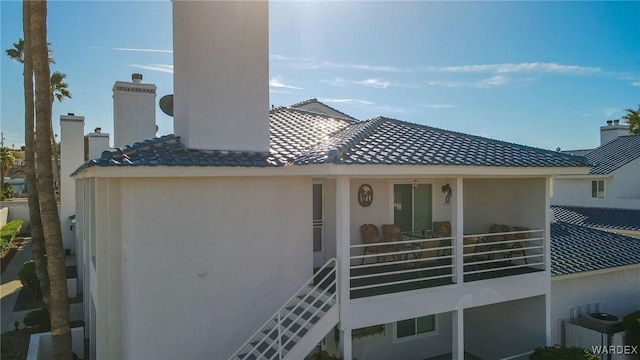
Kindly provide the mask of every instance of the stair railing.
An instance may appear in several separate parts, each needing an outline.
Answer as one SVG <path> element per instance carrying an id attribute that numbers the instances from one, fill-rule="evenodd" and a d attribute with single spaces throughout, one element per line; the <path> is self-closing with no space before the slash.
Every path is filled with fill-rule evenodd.
<path id="1" fill-rule="evenodd" d="M 282 359 L 282 353 L 283 345 L 280 340 L 282 335 L 281 328 L 282 323 L 281 312 L 310 285 L 313 285 L 317 274 L 320 274 L 333 263 L 333 269 L 327 272 L 323 279 L 316 284 L 310 292 L 306 294 L 294 308 L 289 312 L 293 312 L 303 302 L 332 275 L 335 277 L 331 285 L 326 287 L 322 294 L 323 296 L 330 287 L 335 286 L 336 292 L 327 301 L 335 297 L 336 304 L 338 300 L 337 291 L 337 278 L 336 274 L 337 266 L 337 262 L 336 258 L 331 258 L 304 284 L 271 316 L 249 337 L 228 360 L 234 360 L 241 354 L 254 338 L 269 327 L 267 326 L 274 321 L 277 323 L 278 335 L 278 359 Z M 253 354 L 257 349 L 273 332 L 275 328 L 272 328 L 263 338 L 259 343 L 254 346 L 247 352 L 245 356 Z M 265 349 L 272 348 L 270 346 Z"/>

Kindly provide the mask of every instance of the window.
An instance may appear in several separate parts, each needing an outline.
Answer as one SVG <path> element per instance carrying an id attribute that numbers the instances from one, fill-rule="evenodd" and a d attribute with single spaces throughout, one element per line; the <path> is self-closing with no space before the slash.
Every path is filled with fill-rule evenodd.
<path id="1" fill-rule="evenodd" d="M 394 184 L 393 192 L 394 216 L 394 223 L 400 226 L 402 232 L 412 232 L 426 230 L 431 230 L 432 226 L 432 184 L 415 183 L 413 184 Z"/>
<path id="2" fill-rule="evenodd" d="M 597 198 L 604 199 L 605 195 L 605 191 L 604 180 L 596 180 L 592 181 L 592 198 Z"/>
<path id="3" fill-rule="evenodd" d="M 406 341 L 436 334 L 436 319 L 434 314 L 429 316 L 426 316 L 415 318 L 399 321 L 394 324 L 394 341 Z"/>

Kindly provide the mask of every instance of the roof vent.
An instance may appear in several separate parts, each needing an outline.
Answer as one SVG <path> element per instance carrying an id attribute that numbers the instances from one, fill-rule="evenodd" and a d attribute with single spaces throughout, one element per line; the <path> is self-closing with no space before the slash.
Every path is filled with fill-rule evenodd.
<path id="1" fill-rule="evenodd" d="M 608 126 L 611 126 L 613 122 L 613 120 L 608 120 L 606 121 Z"/>
<path id="2" fill-rule="evenodd" d="M 619 125 L 619 119 L 615 119 L 617 120 L 613 120 L 613 124 L 615 125 Z"/>
<path id="3" fill-rule="evenodd" d="M 131 77 L 132 77 L 132 82 L 136 84 L 142 83 L 141 82 L 143 78 L 143 75 L 139 73 L 133 73 Z"/>
<path id="4" fill-rule="evenodd" d="M 101 127 L 98 127 L 94 129 L 94 132 L 97 133 L 101 133 Z"/>
<path id="5" fill-rule="evenodd" d="M 69 113 L 66 115 L 71 116 L 75 116 L 75 114 L 73 113 Z"/>

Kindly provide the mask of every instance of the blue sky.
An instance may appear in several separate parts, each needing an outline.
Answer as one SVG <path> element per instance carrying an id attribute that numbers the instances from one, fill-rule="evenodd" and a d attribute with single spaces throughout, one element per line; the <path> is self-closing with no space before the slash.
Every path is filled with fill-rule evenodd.
<path id="1" fill-rule="evenodd" d="M 381 115 L 417 123 L 549 149 L 594 148 L 600 142 L 598 129 L 606 120 L 620 117 L 626 108 L 636 108 L 640 103 L 640 2 L 300 2 L 270 2 L 270 102 L 275 105 L 288 105 L 313 97 L 361 120 Z M 54 105 L 54 132 L 59 132 L 59 116 L 70 112 L 85 116 L 87 133 L 98 127 L 113 134 L 112 87 L 116 80 L 128 81 L 132 72 L 144 73 L 144 82 L 158 85 L 158 98 L 173 92 L 172 57 L 171 2 L 167 1 L 49 1 L 48 35 L 56 62 L 51 68 L 67 74 L 74 98 Z M 0 1 L 2 59 L 0 64 L 1 88 L 1 125 L 7 146 L 23 144 L 23 113 L 21 67 L 6 58 L 4 51 L 21 36 L 21 1 Z M 157 109 L 158 135 L 173 133 L 173 120 Z"/>

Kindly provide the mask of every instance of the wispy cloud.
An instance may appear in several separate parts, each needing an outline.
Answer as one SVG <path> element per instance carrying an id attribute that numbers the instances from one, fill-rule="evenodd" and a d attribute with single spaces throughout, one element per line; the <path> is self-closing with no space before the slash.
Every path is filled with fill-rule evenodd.
<path id="1" fill-rule="evenodd" d="M 419 107 L 423 107 L 435 109 L 440 109 L 453 108 L 454 106 L 450 104 L 427 104 L 425 105 L 418 105 Z"/>
<path id="2" fill-rule="evenodd" d="M 282 80 L 277 76 L 273 76 L 269 81 L 269 86 L 272 87 L 278 88 L 293 89 L 300 90 L 303 88 L 290 85 L 286 84 L 282 82 Z"/>
<path id="3" fill-rule="evenodd" d="M 354 81 L 350 81 L 343 78 L 335 78 L 333 79 L 324 79 L 319 82 L 324 83 L 329 85 L 342 87 L 346 87 L 354 83 L 352 82 Z"/>
<path id="4" fill-rule="evenodd" d="M 164 53 L 168 53 L 172 54 L 174 52 L 171 50 L 159 49 L 137 48 L 126 48 L 118 47 L 112 48 L 98 47 L 94 46 L 91 48 L 97 49 L 101 49 L 117 51 L 141 52 L 147 52 Z"/>
<path id="5" fill-rule="evenodd" d="M 485 73 L 489 74 L 516 73 L 556 73 L 561 74 L 584 75 L 602 72 L 602 68 L 570 64 L 563 64 L 552 62 L 532 62 L 510 63 L 480 64 L 453 65 L 451 66 L 429 66 L 403 67 L 392 65 L 326 61 L 308 58 L 294 57 L 276 54 L 270 54 L 270 60 L 281 61 L 286 62 L 288 66 L 298 69 L 344 69 L 361 70 L 377 72 L 429 72 L 452 73 Z"/>
<path id="6" fill-rule="evenodd" d="M 153 71 L 168 73 L 173 73 L 173 65 L 159 64 L 130 64 L 131 67 L 143 69 Z"/>
<path id="7" fill-rule="evenodd" d="M 360 81 L 358 81 L 354 82 L 359 85 L 376 88 L 386 88 L 392 84 L 388 81 L 384 81 L 376 78 L 372 78 Z"/>
<path id="8" fill-rule="evenodd" d="M 431 67 L 424 68 L 428 71 L 451 73 L 519 73 L 526 72 L 549 73 L 576 74 L 589 74 L 602 71 L 597 67 L 590 67 L 575 65 L 567 65 L 554 63 L 526 62 L 524 63 L 510 63 L 492 64 L 470 65 L 451 66 Z"/>
<path id="9" fill-rule="evenodd" d="M 611 117 L 620 111 L 620 109 L 618 108 L 607 108 L 603 110 L 602 113 L 605 117 L 609 118 Z"/>
<path id="10" fill-rule="evenodd" d="M 318 61 L 310 60 L 306 61 L 296 60 L 288 63 L 289 66 L 293 68 L 302 70 L 325 69 L 342 69 L 361 70 L 383 72 L 412 72 L 416 70 L 410 68 L 405 68 L 388 65 L 376 65 L 353 63 L 334 62 L 326 61 Z"/>
<path id="11" fill-rule="evenodd" d="M 363 100 L 348 98 L 321 98 L 323 99 L 318 99 L 322 102 L 332 103 L 347 104 L 355 104 L 368 105 L 372 105 L 375 103 L 374 102 Z"/>
<path id="12" fill-rule="evenodd" d="M 473 82 L 457 81 L 439 80 L 432 80 L 427 82 L 428 85 L 435 86 L 441 86 L 455 88 L 471 88 L 484 89 L 505 84 L 508 81 L 507 78 L 501 75 L 496 75 L 491 77 L 483 79 Z"/>
<path id="13" fill-rule="evenodd" d="M 638 82 L 632 82 L 629 84 L 635 87 L 640 87 L 640 81 L 636 81 Z"/>
<path id="14" fill-rule="evenodd" d="M 383 113 L 406 113 L 410 112 L 410 110 L 406 108 L 402 107 L 398 107 L 389 105 L 377 105 L 373 107 L 374 110 L 379 111 Z"/>

